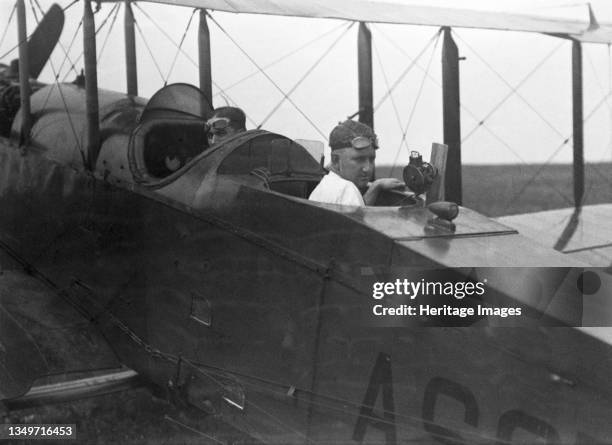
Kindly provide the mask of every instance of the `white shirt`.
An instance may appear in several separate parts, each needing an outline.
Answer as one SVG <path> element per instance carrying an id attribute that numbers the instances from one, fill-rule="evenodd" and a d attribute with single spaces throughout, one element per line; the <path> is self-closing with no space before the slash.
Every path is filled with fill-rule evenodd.
<path id="1" fill-rule="evenodd" d="M 313 191 L 309 197 L 310 200 L 327 203 L 357 206 L 365 206 L 363 198 L 355 184 L 350 181 L 344 179 L 335 173 L 330 171 L 321 181 Z"/>

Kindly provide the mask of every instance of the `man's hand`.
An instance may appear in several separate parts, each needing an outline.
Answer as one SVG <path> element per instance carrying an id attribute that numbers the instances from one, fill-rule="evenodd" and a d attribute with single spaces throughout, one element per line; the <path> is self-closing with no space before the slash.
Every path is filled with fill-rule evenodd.
<path id="1" fill-rule="evenodd" d="M 395 178 L 380 178 L 371 183 L 363 197 L 366 205 L 374 205 L 381 190 L 390 190 L 405 187 L 405 183 Z"/>
<path id="2" fill-rule="evenodd" d="M 381 178 L 376 180 L 371 184 L 369 188 L 377 188 L 380 190 L 389 190 L 398 188 L 405 187 L 405 183 L 395 178 Z"/>

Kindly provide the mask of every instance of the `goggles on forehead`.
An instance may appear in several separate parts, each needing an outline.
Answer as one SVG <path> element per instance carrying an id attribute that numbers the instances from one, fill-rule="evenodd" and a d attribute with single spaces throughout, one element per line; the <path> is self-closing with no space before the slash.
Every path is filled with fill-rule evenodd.
<path id="1" fill-rule="evenodd" d="M 358 136 L 353 138 L 350 143 L 352 147 L 358 150 L 362 150 L 371 146 L 375 149 L 379 148 L 378 147 L 378 141 L 376 136 L 372 137 L 362 136 Z"/>
<path id="2" fill-rule="evenodd" d="M 230 122 L 229 118 L 221 117 L 216 118 L 212 118 L 208 120 L 205 124 L 205 131 L 215 133 L 223 131 L 229 126 Z"/>

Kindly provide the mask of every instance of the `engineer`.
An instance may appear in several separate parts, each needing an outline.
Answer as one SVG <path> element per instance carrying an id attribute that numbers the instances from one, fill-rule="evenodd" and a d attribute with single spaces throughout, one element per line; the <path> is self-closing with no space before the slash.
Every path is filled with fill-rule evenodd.
<path id="1" fill-rule="evenodd" d="M 370 182 L 375 166 L 376 150 L 378 146 L 377 136 L 369 126 L 352 120 L 347 120 L 335 126 L 330 135 L 329 142 L 331 150 L 331 163 L 328 174 L 321 181 L 310 195 L 309 200 L 327 203 L 358 206 L 373 205 L 381 191 L 403 187 L 405 184 L 396 178 L 383 178 Z"/>
<path id="2" fill-rule="evenodd" d="M 208 135 L 209 145 L 215 145 L 220 143 L 239 133 L 246 131 L 246 115 L 242 109 L 235 107 L 224 106 L 214 110 L 213 115 L 207 122 Z"/>

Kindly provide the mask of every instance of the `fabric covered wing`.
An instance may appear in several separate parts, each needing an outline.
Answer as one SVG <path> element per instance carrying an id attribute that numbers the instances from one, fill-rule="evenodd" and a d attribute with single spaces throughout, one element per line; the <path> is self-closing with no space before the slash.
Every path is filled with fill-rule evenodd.
<path id="1" fill-rule="evenodd" d="M 539 16 L 503 12 L 481 11 L 454 8 L 399 4 L 387 2 L 376 2 L 364 0 L 200 0 L 147 0 L 151 2 L 237 13 L 245 13 L 313 18 L 325 18 L 378 23 L 441 26 L 518 31 L 568 35 L 583 42 L 600 43 L 610 43 L 612 39 L 612 24 L 599 24 L 596 28 L 586 21 L 547 18 Z"/>
<path id="2" fill-rule="evenodd" d="M 516 229 L 522 234 L 547 247 L 553 248 L 569 256 L 594 266 L 603 267 L 612 267 L 612 261 L 612 212 L 612 204 L 584 206 L 579 212 L 572 208 L 501 217 L 496 220 Z"/>

